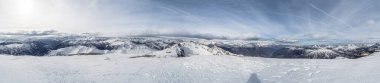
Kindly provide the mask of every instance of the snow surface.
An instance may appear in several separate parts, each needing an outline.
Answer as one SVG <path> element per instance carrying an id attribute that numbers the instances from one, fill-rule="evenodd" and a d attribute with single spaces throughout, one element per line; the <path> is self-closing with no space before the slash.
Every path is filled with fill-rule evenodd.
<path id="1" fill-rule="evenodd" d="M 165 58 L 151 57 L 131 58 L 128 56 L 117 54 L 111 54 L 99 56 L 47 56 L 43 57 L 27 56 L 8 56 L 4 55 L 0 56 L 0 83 L 256 83 L 260 82 L 265 83 L 377 83 L 380 75 L 380 65 L 378 64 L 380 61 L 380 53 L 376 53 L 371 56 L 358 59 L 281 59 L 265 58 L 249 57 L 229 56 L 225 55 L 220 56 L 210 55 L 196 55 L 188 57 L 179 58 L 169 57 Z"/>
<path id="2" fill-rule="evenodd" d="M 184 42 L 175 45 L 169 48 L 163 50 L 152 52 L 144 55 L 148 55 L 156 57 L 186 57 L 194 55 L 236 55 L 232 53 L 231 53 L 220 48 L 215 46 L 211 47 L 205 45 L 199 44 L 192 42 Z M 181 53 L 182 52 L 184 53 Z"/>
<path id="3" fill-rule="evenodd" d="M 337 55 L 337 53 L 331 50 L 325 48 L 321 48 L 321 49 L 312 50 L 308 50 L 306 56 L 309 57 L 313 58 L 322 57 L 327 57 L 328 58 L 332 56 Z"/>
<path id="4" fill-rule="evenodd" d="M 70 47 L 62 48 L 60 49 L 51 51 L 48 55 L 85 55 L 94 54 L 92 55 L 97 54 L 102 54 L 107 53 L 107 50 L 101 50 L 97 49 L 94 47 L 78 46 L 74 46 Z"/>

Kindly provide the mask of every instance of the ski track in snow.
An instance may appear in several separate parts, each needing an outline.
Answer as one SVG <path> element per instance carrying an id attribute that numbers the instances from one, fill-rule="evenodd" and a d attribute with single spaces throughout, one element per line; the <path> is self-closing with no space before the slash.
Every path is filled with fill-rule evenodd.
<path id="1" fill-rule="evenodd" d="M 170 58 L 129 58 L 129 56 L 117 55 L 87 56 L 58 56 L 44 57 L 22 56 L 0 56 L 0 82 L 3 83 L 247 83 L 252 82 L 273 83 L 323 83 L 327 82 L 332 83 L 376 83 L 380 73 L 378 71 L 380 68 L 378 59 L 380 58 L 380 53 L 377 53 L 378 56 L 372 56 L 360 59 L 335 59 L 331 60 L 319 59 L 277 59 L 248 57 L 199 55 L 195 56 L 180 58 L 168 57 Z"/>

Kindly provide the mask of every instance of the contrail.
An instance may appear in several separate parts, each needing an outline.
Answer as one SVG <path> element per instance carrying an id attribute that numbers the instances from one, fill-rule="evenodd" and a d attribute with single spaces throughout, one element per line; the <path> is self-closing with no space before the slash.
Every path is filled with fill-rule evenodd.
<path id="1" fill-rule="evenodd" d="M 340 22 L 350 28 L 354 28 L 353 27 L 342 20 L 341 20 L 338 18 L 332 15 L 331 15 L 325 11 L 312 4 L 309 4 L 311 7 L 321 12 L 331 18 L 339 22 Z"/>

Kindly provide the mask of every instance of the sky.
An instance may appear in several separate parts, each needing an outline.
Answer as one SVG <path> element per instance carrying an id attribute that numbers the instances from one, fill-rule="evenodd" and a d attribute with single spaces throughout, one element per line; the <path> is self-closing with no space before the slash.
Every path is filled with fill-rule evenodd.
<path id="1" fill-rule="evenodd" d="M 357 39 L 380 38 L 380 0 L 0 0 L 0 32 L 10 32 L 24 30 L 35 30 L 39 31 L 46 30 L 56 30 L 61 32 L 70 33 L 98 32 L 106 34 L 123 36 L 125 35 L 148 34 L 162 34 L 185 35 L 203 35 L 233 38 L 262 38 L 285 39 Z"/>

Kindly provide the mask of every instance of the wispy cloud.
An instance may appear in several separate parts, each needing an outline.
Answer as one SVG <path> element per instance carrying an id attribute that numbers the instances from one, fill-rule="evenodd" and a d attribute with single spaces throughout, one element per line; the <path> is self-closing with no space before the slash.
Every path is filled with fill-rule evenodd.
<path id="1" fill-rule="evenodd" d="M 265 38 L 322 39 L 349 39 L 372 38 L 380 38 L 379 34 L 380 6 L 380 1 L 374 0 L 336 0 L 332 1 L 320 0 L 235 0 L 142 0 L 29 0 L 28 3 L 21 3 L 28 6 L 19 5 L 21 0 L 0 0 L 0 31 L 27 30 L 55 30 L 74 33 L 83 32 L 101 32 L 106 34 L 115 35 L 157 34 L 166 35 L 170 34 L 181 35 L 204 35 L 234 38 L 250 38 L 254 37 Z M 24 7 L 32 7 L 29 9 L 19 10 Z M 16 11 L 23 11 L 22 15 Z"/>

